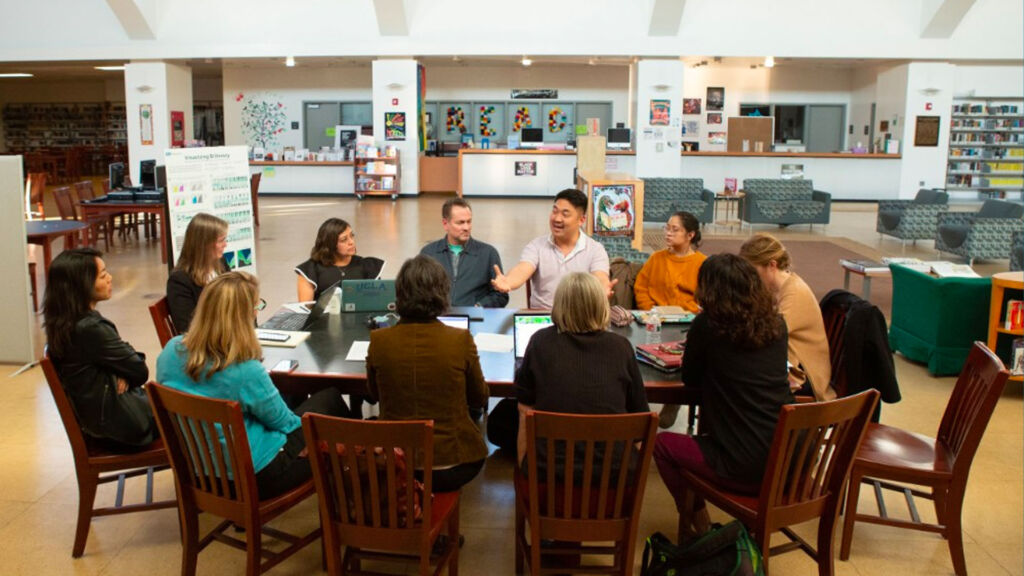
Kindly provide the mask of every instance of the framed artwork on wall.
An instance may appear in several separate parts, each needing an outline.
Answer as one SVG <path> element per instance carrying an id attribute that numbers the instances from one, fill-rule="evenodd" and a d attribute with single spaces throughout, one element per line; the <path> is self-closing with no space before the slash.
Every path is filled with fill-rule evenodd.
<path id="1" fill-rule="evenodd" d="M 707 111 L 722 111 L 724 107 L 725 91 L 724 87 L 707 87 Z"/>
<path id="2" fill-rule="evenodd" d="M 406 114 L 403 112 L 385 112 L 385 139 L 388 141 L 404 141 L 406 138 Z"/>

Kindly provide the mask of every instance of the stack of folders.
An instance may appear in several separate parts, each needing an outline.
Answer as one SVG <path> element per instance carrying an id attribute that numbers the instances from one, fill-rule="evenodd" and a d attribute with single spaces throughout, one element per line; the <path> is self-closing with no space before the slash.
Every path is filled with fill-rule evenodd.
<path id="1" fill-rule="evenodd" d="M 873 260 L 863 259 L 840 259 L 841 266 L 855 272 L 864 273 L 870 273 L 887 272 L 889 269 L 887 264 Z"/>
<path id="2" fill-rule="evenodd" d="M 636 346 L 636 351 L 637 359 L 656 368 L 668 372 L 675 371 L 681 369 L 683 353 L 685 348 L 685 340 L 674 341 L 657 344 L 644 344 Z"/>

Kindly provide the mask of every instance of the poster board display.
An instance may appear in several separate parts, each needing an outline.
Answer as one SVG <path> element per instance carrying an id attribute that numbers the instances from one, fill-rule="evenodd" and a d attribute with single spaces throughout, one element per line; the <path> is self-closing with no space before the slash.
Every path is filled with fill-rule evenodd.
<path id="1" fill-rule="evenodd" d="M 774 126 L 772 117 L 729 117 L 727 124 L 727 152 L 757 152 L 770 151 L 772 147 Z"/>
<path id="2" fill-rule="evenodd" d="M 32 308 L 28 270 L 26 229 L 24 221 L 24 192 L 23 157 L 19 155 L 0 156 L 0 238 L 0 264 L 6 272 L 0 279 L 0 288 L 4 295 L 0 308 L 4 321 L 4 328 L 0 336 L 0 363 L 29 364 L 38 358 L 35 346 L 38 320 Z M 36 257 L 38 272 L 44 276 L 42 250 L 37 250 Z M 38 298 L 42 303 L 42 292 Z M 37 290 L 43 288 L 41 282 Z"/>
<path id="3" fill-rule="evenodd" d="M 229 226 L 226 249 L 224 255 L 230 269 L 256 273 L 256 266 L 254 246 L 255 240 L 247 152 L 246 146 L 219 147 L 184 149 L 169 149 L 165 151 L 168 212 L 173 259 L 177 262 L 183 243 L 186 229 L 194 214 L 204 212 L 226 220 Z"/>
<path id="4" fill-rule="evenodd" d="M 618 185 L 595 185 L 591 189 L 594 215 L 593 232 L 594 236 L 633 236 L 635 232 L 635 191 L 632 184 L 620 184 Z"/>

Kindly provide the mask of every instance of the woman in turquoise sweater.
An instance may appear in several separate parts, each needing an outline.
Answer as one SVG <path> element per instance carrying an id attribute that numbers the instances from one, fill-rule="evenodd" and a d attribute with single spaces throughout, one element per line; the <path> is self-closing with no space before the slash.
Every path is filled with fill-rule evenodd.
<path id="1" fill-rule="evenodd" d="M 199 396 L 236 401 L 241 403 L 260 499 L 268 499 L 285 492 L 311 478 L 311 470 L 307 459 L 298 457 L 305 445 L 299 416 L 307 411 L 346 417 L 349 410 L 336 389 L 323 390 L 305 400 L 294 412 L 287 407 L 261 363 L 261 349 L 253 327 L 255 315 L 259 306 L 258 285 L 255 277 L 243 272 L 230 272 L 213 279 L 202 292 L 188 333 L 170 340 L 157 360 L 157 380 L 168 387 Z"/>

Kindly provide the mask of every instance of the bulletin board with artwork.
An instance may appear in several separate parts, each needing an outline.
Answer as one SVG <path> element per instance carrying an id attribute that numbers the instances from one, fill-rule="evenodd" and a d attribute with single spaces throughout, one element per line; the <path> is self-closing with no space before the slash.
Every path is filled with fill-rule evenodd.
<path id="1" fill-rule="evenodd" d="M 545 128 L 545 118 L 543 118 L 541 107 L 538 103 L 518 102 L 511 102 L 506 109 L 508 133 L 517 135 L 521 134 L 522 128 Z M 545 142 L 550 138 L 545 129 Z"/>
<path id="2" fill-rule="evenodd" d="M 474 121 L 476 141 L 480 142 L 482 138 L 487 138 L 490 142 L 495 143 L 499 140 L 504 140 L 507 135 L 506 122 L 506 105 L 502 102 L 474 102 Z"/>
<path id="3" fill-rule="evenodd" d="M 773 125 L 774 117 L 728 117 L 727 152 L 764 152 L 771 151 L 774 131 Z"/>
<path id="4" fill-rule="evenodd" d="M 461 143 L 463 134 L 473 134 L 472 127 L 473 111 L 469 102 L 447 102 L 441 101 L 438 106 L 438 117 L 432 118 L 439 141 Z"/>
<path id="5" fill-rule="evenodd" d="M 542 107 L 542 116 L 545 142 L 565 142 L 574 136 L 575 129 L 574 108 L 573 104 L 564 102 L 553 102 L 551 103 L 544 103 Z"/>

